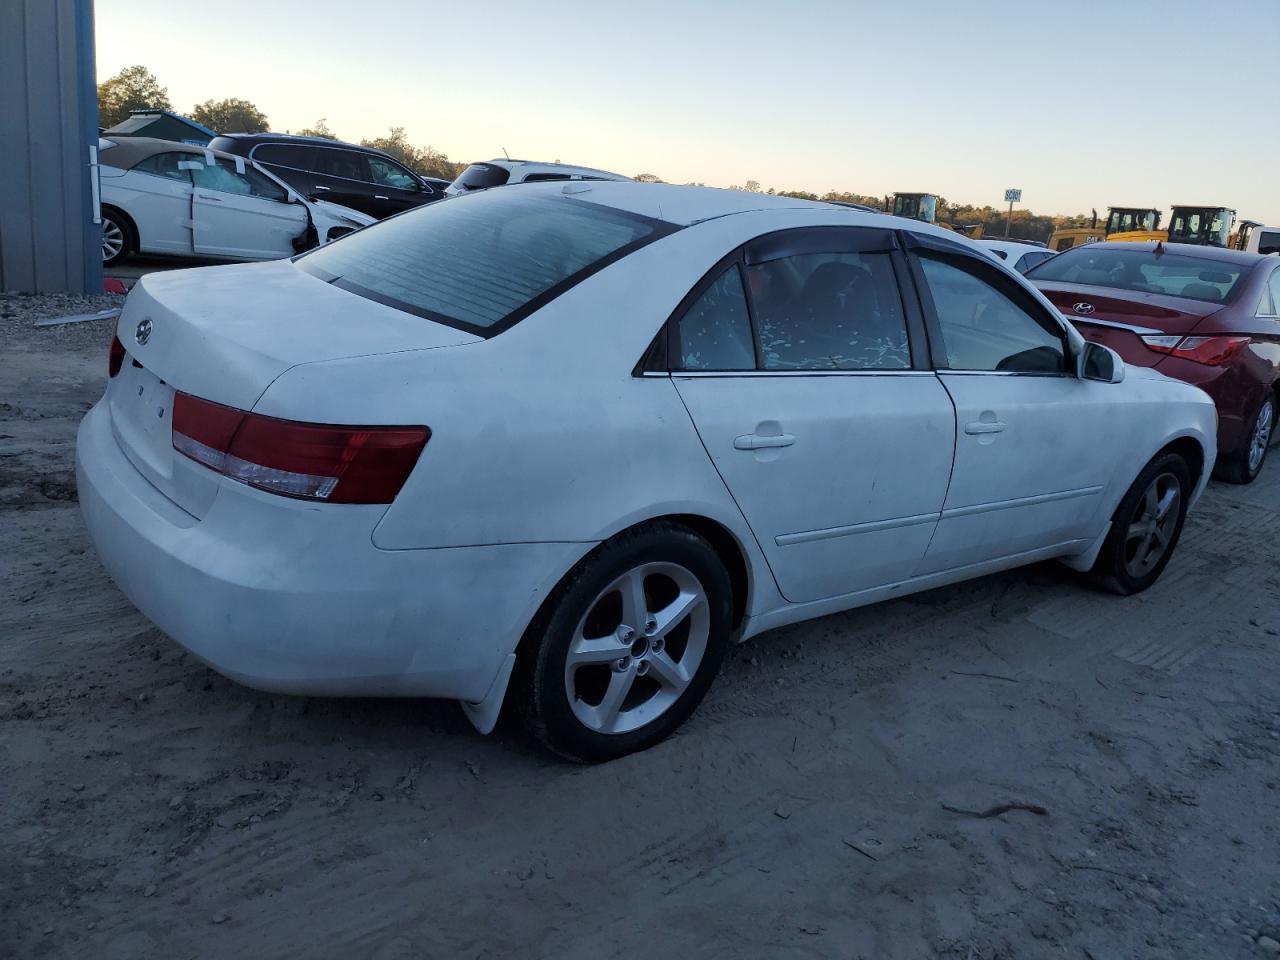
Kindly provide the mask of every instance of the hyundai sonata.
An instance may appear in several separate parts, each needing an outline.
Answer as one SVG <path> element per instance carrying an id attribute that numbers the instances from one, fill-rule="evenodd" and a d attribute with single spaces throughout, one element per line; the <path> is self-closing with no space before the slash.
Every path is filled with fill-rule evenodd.
<path id="1" fill-rule="evenodd" d="M 408 695 L 457 699 L 485 733 L 509 696 L 536 738 L 562 756 L 598 761 L 650 746 L 678 728 L 707 692 L 729 643 L 786 624 L 1053 557 L 1121 594 L 1145 590 L 1162 572 L 1215 460 L 1215 409 L 1204 393 L 1084 341 L 1037 290 L 967 242 L 919 222 L 759 194 L 623 182 L 568 182 L 483 191 L 406 213 L 291 260 L 147 275 L 130 294 L 111 348 L 107 392 L 81 424 L 77 460 L 83 517 L 106 568 L 139 609 L 196 656 L 229 677 L 263 690 L 332 695 Z"/>

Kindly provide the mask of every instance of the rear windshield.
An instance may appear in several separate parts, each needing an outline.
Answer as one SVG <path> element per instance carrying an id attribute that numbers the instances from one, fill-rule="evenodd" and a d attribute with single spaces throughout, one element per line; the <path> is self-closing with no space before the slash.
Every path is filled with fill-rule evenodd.
<path id="1" fill-rule="evenodd" d="M 473 163 L 465 169 L 461 175 L 454 181 L 455 185 L 469 191 L 482 189 L 507 184 L 510 174 L 508 170 L 500 166 L 483 163 Z"/>
<path id="2" fill-rule="evenodd" d="M 1108 249 L 1112 244 L 1092 244 L 1059 254 L 1027 272 L 1036 281 L 1073 283 L 1181 297 L 1208 302 L 1224 302 L 1229 299 L 1240 278 L 1248 269 L 1245 265 L 1187 255 L 1168 253 L 1156 254 L 1149 250 Z"/>
<path id="3" fill-rule="evenodd" d="M 506 329 L 593 273 L 651 241 L 676 229 L 675 225 L 554 193 L 535 193 L 523 188 L 460 196 L 421 207 L 369 227 L 306 254 L 296 261 L 299 267 L 348 291 L 486 337 Z"/>

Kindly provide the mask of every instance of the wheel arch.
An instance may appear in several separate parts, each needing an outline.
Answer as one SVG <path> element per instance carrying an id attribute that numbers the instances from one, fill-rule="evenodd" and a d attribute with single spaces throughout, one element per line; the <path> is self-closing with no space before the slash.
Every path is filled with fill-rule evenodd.
<path id="1" fill-rule="evenodd" d="M 1206 452 L 1200 441 L 1191 436 L 1180 436 L 1168 442 L 1147 461 L 1148 465 L 1152 460 L 1168 453 L 1176 453 L 1185 460 L 1192 475 L 1192 490 L 1198 490 L 1205 471 Z"/>
<path id="2" fill-rule="evenodd" d="M 136 222 L 126 210 L 116 204 L 108 202 L 101 202 L 101 208 L 102 212 L 110 211 L 121 219 L 129 234 L 128 240 L 131 241 L 131 247 L 134 252 L 140 248 L 140 236 Z"/>

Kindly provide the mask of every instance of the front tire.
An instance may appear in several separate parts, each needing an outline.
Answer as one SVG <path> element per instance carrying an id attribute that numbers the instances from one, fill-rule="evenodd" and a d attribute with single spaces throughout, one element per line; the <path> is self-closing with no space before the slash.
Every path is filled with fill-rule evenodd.
<path id="1" fill-rule="evenodd" d="M 1144 468 L 1127 492 L 1113 515 L 1111 529 L 1091 573 L 1094 580 L 1100 587 L 1121 595 L 1130 595 L 1147 589 L 1156 582 L 1171 558 L 1181 533 L 1192 488 L 1190 470 L 1185 460 L 1177 454 L 1170 453 L 1159 456 Z"/>
<path id="2" fill-rule="evenodd" d="M 1242 448 L 1221 461 L 1217 474 L 1223 479 L 1238 484 L 1249 484 L 1257 478 L 1265 461 L 1273 438 L 1276 419 L 1276 393 L 1268 391 L 1261 402 L 1243 442 Z"/>
<path id="3" fill-rule="evenodd" d="M 136 245 L 133 236 L 132 227 L 124 216 L 111 209 L 103 209 L 101 213 L 102 247 L 103 266 L 114 266 L 131 254 Z"/>
<path id="4" fill-rule="evenodd" d="M 653 746 L 679 728 L 696 709 L 720 668 L 731 634 L 731 586 L 728 574 L 714 549 L 693 531 L 672 522 L 648 523 L 603 543 L 575 567 L 551 596 L 526 636 L 513 685 L 517 707 L 533 737 L 553 753 L 578 762 L 603 762 Z"/>

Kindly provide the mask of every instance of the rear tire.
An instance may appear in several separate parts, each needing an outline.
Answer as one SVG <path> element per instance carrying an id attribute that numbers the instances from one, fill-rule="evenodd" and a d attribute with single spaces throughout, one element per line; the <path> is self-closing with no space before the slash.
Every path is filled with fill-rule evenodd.
<path id="1" fill-rule="evenodd" d="M 1267 456 L 1274 434 L 1276 418 L 1276 394 L 1270 390 L 1261 401 L 1243 440 L 1241 448 L 1221 459 L 1215 472 L 1221 479 L 1238 484 L 1248 484 L 1254 481 L 1260 473 Z"/>
<path id="2" fill-rule="evenodd" d="M 1091 577 L 1099 587 L 1121 595 L 1130 595 L 1147 589 L 1156 582 L 1171 558 L 1180 537 L 1192 488 L 1190 470 L 1185 460 L 1177 454 L 1170 453 L 1159 456 L 1146 466 L 1125 494 L 1113 516 L 1111 529 L 1091 572 Z"/>
<path id="3" fill-rule="evenodd" d="M 514 702 L 532 736 L 554 754 L 579 762 L 602 762 L 653 746 L 678 729 L 696 709 L 719 669 L 731 636 L 731 586 L 729 575 L 712 546 L 688 528 L 669 522 L 652 522 L 626 532 L 598 546 L 570 572 L 552 594 L 525 636 L 513 681 Z"/>

